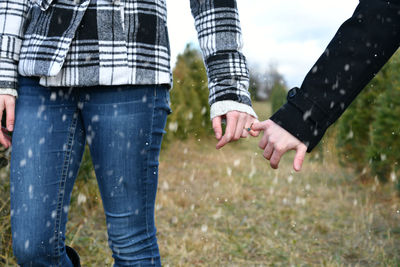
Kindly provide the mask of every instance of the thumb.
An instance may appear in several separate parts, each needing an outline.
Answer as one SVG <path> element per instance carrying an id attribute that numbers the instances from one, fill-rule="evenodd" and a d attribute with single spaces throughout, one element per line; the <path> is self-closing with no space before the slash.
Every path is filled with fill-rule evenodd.
<path id="1" fill-rule="evenodd" d="M 297 147 L 296 152 L 296 154 L 294 159 L 293 168 L 298 172 L 301 170 L 303 162 L 304 162 L 305 155 L 307 151 L 307 147 L 302 143 Z"/>
<path id="2" fill-rule="evenodd" d="M 214 118 L 213 118 L 212 122 L 212 126 L 215 134 L 216 139 L 219 140 L 221 139 L 222 135 L 222 131 L 221 120 L 222 122 L 221 116 L 219 116 Z"/>

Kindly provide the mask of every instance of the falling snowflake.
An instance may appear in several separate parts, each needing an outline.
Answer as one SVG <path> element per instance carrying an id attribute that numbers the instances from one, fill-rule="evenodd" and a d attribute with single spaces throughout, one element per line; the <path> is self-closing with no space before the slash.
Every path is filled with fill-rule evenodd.
<path id="1" fill-rule="evenodd" d="M 84 203 L 86 203 L 87 199 L 87 198 L 84 194 L 80 193 L 78 194 L 78 198 L 77 202 L 79 206 L 80 205 Z"/>
<path id="2" fill-rule="evenodd" d="M 237 159 L 235 160 L 233 165 L 235 166 L 233 167 L 238 167 L 240 164 L 241 160 L 239 159 Z"/>
<path id="3" fill-rule="evenodd" d="M 231 177 L 232 173 L 232 169 L 229 167 L 227 167 L 226 170 L 228 176 Z"/>

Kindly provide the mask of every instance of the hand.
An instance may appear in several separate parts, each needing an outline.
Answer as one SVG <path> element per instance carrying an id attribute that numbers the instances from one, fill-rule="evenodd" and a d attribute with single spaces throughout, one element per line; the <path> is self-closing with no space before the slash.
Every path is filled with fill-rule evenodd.
<path id="1" fill-rule="evenodd" d="M 0 135 L 0 142 L 5 148 L 9 148 L 10 145 L 11 147 L 11 138 L 8 134 L 8 133 L 13 131 L 14 130 L 15 112 L 15 97 L 10 95 L 2 94 L 4 95 L 0 95 L 0 121 L 3 116 L 3 112 L 5 108 L 6 112 L 6 128 L 2 126 L 1 128 Z"/>
<path id="2" fill-rule="evenodd" d="M 270 164 L 273 169 L 277 169 L 281 158 L 287 151 L 292 150 L 296 150 L 296 154 L 294 160 L 293 167 L 295 171 L 300 171 L 304 160 L 307 149 L 306 145 L 299 140 L 288 132 L 283 128 L 271 120 L 267 120 L 265 121 L 252 124 L 252 129 L 256 131 L 264 131 L 264 134 L 262 138 L 259 143 L 259 147 L 264 150 L 263 156 L 270 161 Z"/>
<path id="3" fill-rule="evenodd" d="M 216 145 L 217 150 L 221 148 L 225 145 L 230 142 L 239 140 L 241 138 L 246 138 L 249 134 L 253 136 L 259 136 L 259 131 L 252 130 L 248 131 L 247 132 L 247 128 L 250 128 L 253 123 L 258 122 L 258 120 L 252 116 L 246 113 L 237 111 L 229 111 L 226 115 L 220 116 L 213 118 L 212 123 L 215 134 L 216 139 L 220 141 Z M 222 137 L 222 130 L 221 123 L 223 118 L 226 118 L 227 123 L 224 135 Z"/>

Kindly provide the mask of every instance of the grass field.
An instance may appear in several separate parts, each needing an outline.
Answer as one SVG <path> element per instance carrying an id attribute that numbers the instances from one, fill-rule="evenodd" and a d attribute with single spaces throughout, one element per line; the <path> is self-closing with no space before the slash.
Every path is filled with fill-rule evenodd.
<path id="1" fill-rule="evenodd" d="M 361 184 L 350 170 L 342 168 L 337 162 L 335 152 L 329 145 L 324 148 L 324 156 L 322 160 L 307 158 L 302 173 L 293 173 L 291 161 L 294 154 L 286 155 L 278 170 L 271 170 L 257 146 L 258 139 L 248 139 L 228 146 L 220 151 L 215 150 L 215 140 L 201 138 L 171 143 L 161 154 L 159 189 L 157 198 L 156 219 L 160 249 L 164 266 L 396 266 L 400 266 L 400 201 L 395 192 L 393 184 L 382 186 L 375 183 Z M 68 225 L 67 242 L 79 251 L 84 266 L 111 266 L 112 258 L 107 243 L 106 228 L 99 195 L 90 166 L 84 166 L 80 177 L 74 190 Z M 0 265 L 15 266 L 11 253 L 9 231 L 9 211 L 7 173 L 3 173 L 0 177 Z M 257 103 L 258 113 L 268 115 L 269 105 Z M 85 169 L 89 176 L 81 177 Z"/>

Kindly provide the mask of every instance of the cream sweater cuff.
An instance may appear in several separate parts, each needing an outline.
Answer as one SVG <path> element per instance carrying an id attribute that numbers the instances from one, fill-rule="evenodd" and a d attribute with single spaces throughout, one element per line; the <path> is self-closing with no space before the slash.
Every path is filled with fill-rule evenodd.
<path id="1" fill-rule="evenodd" d="M 230 100 L 225 100 L 223 101 L 218 101 L 211 105 L 210 115 L 211 119 L 218 116 L 224 115 L 229 112 L 232 111 L 237 111 L 244 112 L 254 117 L 254 118 L 258 118 L 258 117 L 255 112 L 251 106 L 234 101 Z"/>
<path id="2" fill-rule="evenodd" d="M 6 94 L 11 95 L 17 98 L 18 97 L 18 93 L 16 89 L 6 88 L 0 88 L 0 94 Z"/>

